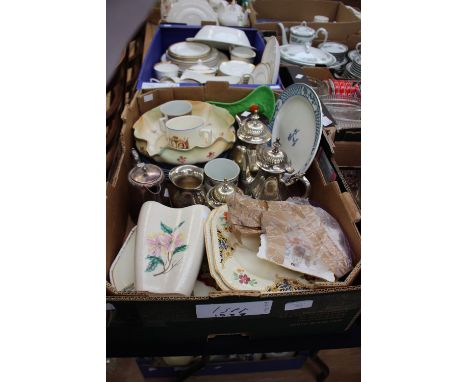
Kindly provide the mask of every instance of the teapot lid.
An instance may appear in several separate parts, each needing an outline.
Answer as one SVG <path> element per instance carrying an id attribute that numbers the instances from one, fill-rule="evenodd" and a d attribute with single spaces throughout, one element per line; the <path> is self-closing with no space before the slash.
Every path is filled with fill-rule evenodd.
<path id="1" fill-rule="evenodd" d="M 153 164 L 149 164 L 140 162 L 129 172 L 128 177 L 129 182 L 134 186 L 145 187 L 149 188 L 161 184 L 164 180 L 165 176 L 161 168 Z"/>
<path id="2" fill-rule="evenodd" d="M 295 35 L 297 35 L 305 37 L 310 37 L 314 35 L 315 31 L 313 28 L 308 27 L 306 21 L 303 21 L 300 25 L 294 26 L 290 28 L 291 32 Z"/>
<path id="3" fill-rule="evenodd" d="M 286 154 L 280 147 L 279 139 L 278 137 L 271 147 L 264 145 L 258 147 L 256 152 L 257 156 L 257 166 L 266 171 L 272 173 L 282 173 L 286 172 L 290 173 L 293 172 Z"/>
<path id="4" fill-rule="evenodd" d="M 253 113 L 252 116 L 242 123 L 237 132 L 237 136 L 241 141 L 252 144 L 262 144 L 270 141 L 271 137 L 271 133 L 267 125 L 262 122 L 258 113 L 259 107 L 256 105 L 251 105 L 249 110 Z"/>
<path id="5" fill-rule="evenodd" d="M 208 191 L 207 197 L 207 201 L 211 208 L 215 208 L 221 205 L 226 203 L 226 198 L 231 195 L 237 192 L 243 194 L 242 190 L 236 186 L 228 182 L 225 177 L 223 183 L 217 185 Z"/>

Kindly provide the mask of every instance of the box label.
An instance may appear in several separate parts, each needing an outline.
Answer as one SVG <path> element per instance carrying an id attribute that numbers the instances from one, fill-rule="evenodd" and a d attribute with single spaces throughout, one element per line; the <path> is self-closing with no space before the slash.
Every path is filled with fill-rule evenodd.
<path id="1" fill-rule="evenodd" d="M 161 83 L 144 82 L 142 85 L 141 89 L 143 90 L 154 89 L 163 88 L 167 88 L 180 87 L 180 84 L 176 83 L 171 83 L 167 82 Z"/>
<path id="2" fill-rule="evenodd" d="M 304 300 L 302 301 L 289 302 L 287 304 L 286 302 L 284 310 L 286 311 L 302 309 L 308 308 L 312 307 L 313 303 L 313 300 Z"/>
<path id="3" fill-rule="evenodd" d="M 153 100 L 153 94 L 150 94 L 146 95 L 143 97 L 144 101 L 144 102 L 148 102 Z"/>
<path id="4" fill-rule="evenodd" d="M 298 74 L 294 77 L 297 79 L 301 79 L 305 76 L 302 74 Z"/>
<path id="5" fill-rule="evenodd" d="M 326 127 L 333 123 L 328 117 L 323 114 L 322 115 L 322 124 L 325 128 Z"/>
<path id="6" fill-rule="evenodd" d="M 270 313 L 273 301 L 271 299 L 266 301 L 244 302 L 239 303 L 217 304 L 210 304 L 196 305 L 196 312 L 197 318 L 239 317 L 244 316 L 265 315 Z"/>

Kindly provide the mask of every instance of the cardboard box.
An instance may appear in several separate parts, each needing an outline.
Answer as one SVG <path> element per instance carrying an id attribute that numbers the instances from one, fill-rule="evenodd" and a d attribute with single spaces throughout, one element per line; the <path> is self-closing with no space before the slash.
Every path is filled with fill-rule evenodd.
<path id="1" fill-rule="evenodd" d="M 145 56 L 141 70 L 138 77 L 137 89 L 141 90 L 144 83 L 148 83 L 154 76 L 153 66 L 161 60 L 161 56 L 165 53 L 169 46 L 177 42 L 185 41 L 188 37 L 194 37 L 201 28 L 200 26 L 191 26 L 167 24 L 160 24 L 153 37 Z M 248 28 L 239 28 L 245 32 L 251 45 L 256 48 L 257 55 L 253 63 L 256 64 L 260 62 L 265 46 L 264 40 L 262 36 L 256 29 Z M 242 85 L 230 85 L 233 87 L 244 87 L 251 88 L 259 86 L 254 84 L 244 84 Z M 271 84 L 274 88 L 281 89 L 281 83 L 279 79 L 276 84 Z M 192 87 L 197 86 L 192 83 L 181 83 L 178 85 Z"/>
<path id="2" fill-rule="evenodd" d="M 253 27 L 263 31 L 274 31 L 281 37 L 281 31 L 277 24 L 280 20 L 286 28 L 299 24 L 303 21 L 307 21 L 308 26 L 317 29 L 321 27 L 325 28 L 329 34 L 328 39 L 334 41 L 347 41 L 348 37 L 355 34 L 359 34 L 361 29 L 361 20 L 355 15 L 353 11 L 340 2 L 336 1 L 312 0 L 255 0 L 255 15 Z M 330 22 L 326 23 L 317 23 L 313 21 L 315 15 L 320 15 L 329 17 Z"/>
<path id="3" fill-rule="evenodd" d="M 119 292 L 107 281 L 107 302 L 113 304 L 122 320 L 136 320 L 146 326 L 155 327 L 154 336 L 164 341 L 181 341 L 181 347 L 184 340 L 203 341 L 212 340 L 221 335 L 238 335 L 245 338 L 271 337 L 273 331 L 283 336 L 318 333 L 333 333 L 345 331 L 360 314 L 360 286 L 351 285 L 360 273 L 360 235 L 357 227 L 360 217 L 351 196 L 340 190 L 338 183 L 325 181 L 316 159 L 306 175 L 312 184 L 311 199 L 337 219 L 348 239 L 354 254 L 354 269 L 345 280 L 334 283 L 317 283 L 317 288 L 312 291 L 263 293 L 255 292 L 221 291 L 212 293 L 207 297 L 186 297 L 152 294 L 145 292 Z M 160 104 L 174 99 L 213 100 L 224 102 L 233 102 L 246 96 L 251 90 L 244 88 L 229 88 L 226 83 L 209 83 L 204 87 L 158 89 L 144 94 L 139 91 L 124 112 L 124 124 L 121 137 L 122 153 L 116 174 L 107 187 L 106 275 L 128 232 L 129 213 L 128 209 L 129 187 L 127 179 L 128 170 L 133 166 L 130 151 L 133 141 L 132 125 L 142 114 Z M 271 312 L 266 316 L 253 316 L 199 319 L 196 314 L 197 305 L 213 304 L 240 303 L 272 300 Z M 303 301 L 314 301 L 311 307 L 295 310 L 285 310 L 285 303 Z"/>
<path id="4" fill-rule="evenodd" d="M 334 141 L 334 159 L 340 167 L 361 167 L 361 142 L 357 141 Z"/>

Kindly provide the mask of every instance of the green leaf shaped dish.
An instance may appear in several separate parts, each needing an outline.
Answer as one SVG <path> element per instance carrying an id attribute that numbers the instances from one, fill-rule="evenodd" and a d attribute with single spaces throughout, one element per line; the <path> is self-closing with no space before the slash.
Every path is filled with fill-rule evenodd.
<path id="1" fill-rule="evenodd" d="M 268 118 L 270 121 L 274 112 L 276 100 L 274 93 L 269 86 L 261 86 L 253 90 L 249 95 L 238 101 L 231 103 L 227 103 L 212 101 L 206 101 L 211 104 L 225 109 L 233 116 L 237 114 L 241 113 L 249 109 L 252 104 L 255 104 L 259 106 L 259 112 Z"/>

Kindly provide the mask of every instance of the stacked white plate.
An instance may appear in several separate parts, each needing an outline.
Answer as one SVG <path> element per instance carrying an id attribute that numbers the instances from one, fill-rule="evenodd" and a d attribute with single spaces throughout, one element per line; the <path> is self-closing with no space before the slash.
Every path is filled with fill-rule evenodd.
<path id="1" fill-rule="evenodd" d="M 324 42 L 318 45 L 318 48 L 323 50 L 329 53 L 334 56 L 337 60 L 337 62 L 342 62 L 346 60 L 346 55 L 348 51 L 348 47 L 344 44 L 336 42 L 328 41 L 329 42 Z"/>
<path id="2" fill-rule="evenodd" d="M 217 67 L 219 63 L 219 51 L 215 48 L 213 48 L 208 45 L 202 43 L 188 42 L 180 42 L 170 46 L 166 52 L 166 59 L 179 66 L 182 71 L 187 69 L 196 64 L 202 64 L 211 67 Z"/>
<path id="3" fill-rule="evenodd" d="M 351 61 L 347 64 L 343 75 L 344 78 L 353 79 L 360 79 L 361 77 L 361 57 L 360 53 L 356 50 L 352 50 L 354 51 L 349 52 L 348 57 L 349 57 Z"/>

